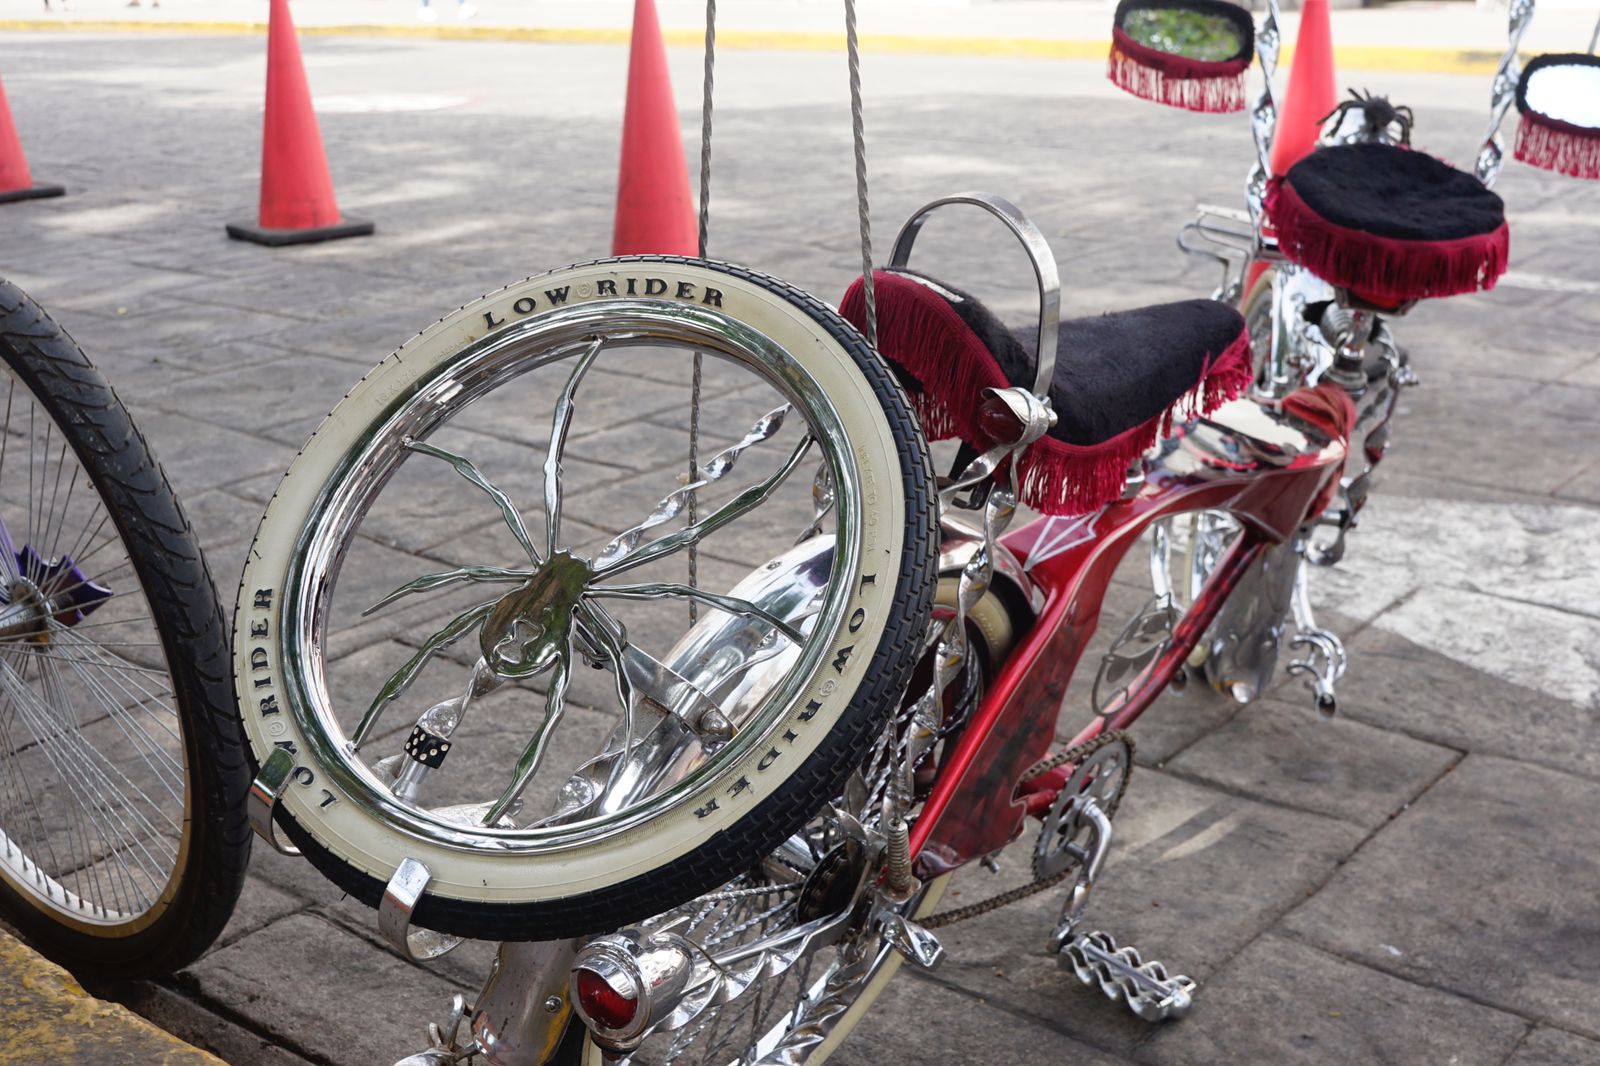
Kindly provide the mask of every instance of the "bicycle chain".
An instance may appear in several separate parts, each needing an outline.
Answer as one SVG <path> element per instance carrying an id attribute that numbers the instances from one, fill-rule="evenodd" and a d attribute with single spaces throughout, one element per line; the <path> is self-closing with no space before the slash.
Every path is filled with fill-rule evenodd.
<path id="1" fill-rule="evenodd" d="M 1049 889 L 1077 872 L 1071 867 L 1055 875 L 1031 882 L 972 904 L 938 913 L 918 922 L 925 929 L 938 929 L 989 913 Z M 1128 746 L 1129 762 L 1124 785 L 1106 811 L 1107 818 L 1113 816 L 1127 790 L 1126 783 L 1131 777 L 1135 742 L 1124 731 L 1110 730 L 1082 743 L 1040 760 L 1023 773 L 1020 782 L 1026 782 L 1067 764 L 1080 762 L 1107 745 L 1120 741 Z"/>

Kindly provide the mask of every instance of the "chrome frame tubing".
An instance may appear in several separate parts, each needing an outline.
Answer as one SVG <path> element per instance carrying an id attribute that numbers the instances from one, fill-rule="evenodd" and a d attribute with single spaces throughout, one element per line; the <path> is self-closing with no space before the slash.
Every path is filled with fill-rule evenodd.
<path id="1" fill-rule="evenodd" d="M 1508 47 L 1499 64 L 1492 84 L 1490 106 L 1490 119 L 1483 143 L 1476 157 L 1474 172 L 1485 187 L 1493 188 L 1503 161 L 1503 143 L 1498 132 L 1514 100 L 1521 73 L 1518 53 L 1521 40 L 1534 13 L 1535 0 L 1509 0 L 1508 31 Z M 1600 37 L 1600 24 L 1595 33 Z"/>

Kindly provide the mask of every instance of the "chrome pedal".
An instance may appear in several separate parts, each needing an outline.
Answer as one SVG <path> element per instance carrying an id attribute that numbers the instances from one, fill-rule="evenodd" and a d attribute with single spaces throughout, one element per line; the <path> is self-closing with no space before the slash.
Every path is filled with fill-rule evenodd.
<path id="1" fill-rule="evenodd" d="M 1069 964 L 1082 984 L 1098 987 L 1111 1000 L 1124 1002 L 1136 1016 L 1151 1023 L 1183 1017 L 1189 1011 L 1197 983 L 1185 975 L 1169 975 L 1165 966 L 1155 959 L 1145 963 L 1136 948 L 1130 945 L 1119 949 L 1110 933 L 1095 931 L 1077 935 L 1067 944 L 1063 953 L 1063 965 Z"/>

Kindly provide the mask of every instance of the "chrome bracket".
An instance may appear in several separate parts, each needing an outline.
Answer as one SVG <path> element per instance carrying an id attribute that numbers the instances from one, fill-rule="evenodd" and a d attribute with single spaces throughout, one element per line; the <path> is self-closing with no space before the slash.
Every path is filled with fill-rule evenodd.
<path id="1" fill-rule="evenodd" d="M 1085 915 L 1094 883 L 1110 850 L 1113 834 L 1111 819 L 1093 796 L 1081 795 L 1072 799 L 1067 818 L 1090 828 L 1090 838 L 1081 851 L 1079 871 L 1052 937 L 1052 951 L 1061 952 L 1070 941 L 1076 928 Z"/>
<path id="2" fill-rule="evenodd" d="M 462 938 L 423 929 L 411 929 L 411 919 L 414 910 L 432 876 L 427 865 L 409 856 L 401 862 L 386 886 L 378 908 L 378 926 L 381 937 L 403 957 L 416 961 L 438 958 L 460 945 Z"/>
<path id="3" fill-rule="evenodd" d="M 907 960 L 926 970 L 933 970 L 943 961 L 945 951 L 938 938 L 932 931 L 892 910 L 883 910 L 879 917 L 879 927 L 887 943 Z"/>
<path id="4" fill-rule="evenodd" d="M 252 782 L 247 798 L 247 812 L 249 823 L 254 832 L 279 853 L 290 856 L 300 856 L 299 848 L 278 839 L 274 824 L 274 808 L 295 767 L 295 756 L 286 748 L 276 748 L 263 764 Z"/>
<path id="5" fill-rule="evenodd" d="M 1184 1016 L 1190 1009 L 1197 986 L 1195 981 L 1184 975 L 1169 975 L 1164 965 L 1155 959 L 1145 963 L 1134 946 L 1118 948 L 1113 937 L 1108 933 L 1098 931 L 1078 935 L 1065 948 L 1063 958 L 1083 984 L 1098 987 L 1111 1000 L 1124 1002 L 1135 1015 L 1150 1023 Z"/>
<path id="6" fill-rule="evenodd" d="M 469 1010 L 466 998 L 459 993 L 452 997 L 451 1009 L 444 1026 L 433 1022 L 429 1022 L 428 1029 L 431 1046 L 426 1050 L 410 1055 L 396 1062 L 393 1066 L 449 1066 L 477 1052 L 476 1044 L 461 1049 L 456 1046 L 456 1039 L 463 1021 Z"/>

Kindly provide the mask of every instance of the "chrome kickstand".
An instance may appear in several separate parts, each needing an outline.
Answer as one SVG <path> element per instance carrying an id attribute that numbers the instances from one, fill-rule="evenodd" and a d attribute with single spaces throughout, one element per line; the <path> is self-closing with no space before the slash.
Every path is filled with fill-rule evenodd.
<path id="1" fill-rule="evenodd" d="M 1290 647 L 1306 649 L 1305 658 L 1288 663 L 1286 670 L 1291 675 L 1305 675 L 1308 689 L 1313 692 L 1318 713 L 1325 718 L 1333 718 L 1338 711 L 1334 684 L 1345 674 L 1347 655 L 1341 640 L 1332 632 L 1317 625 L 1309 599 L 1307 562 L 1302 558 L 1297 572 L 1292 599 L 1292 605 L 1296 634 L 1290 643 Z"/>

